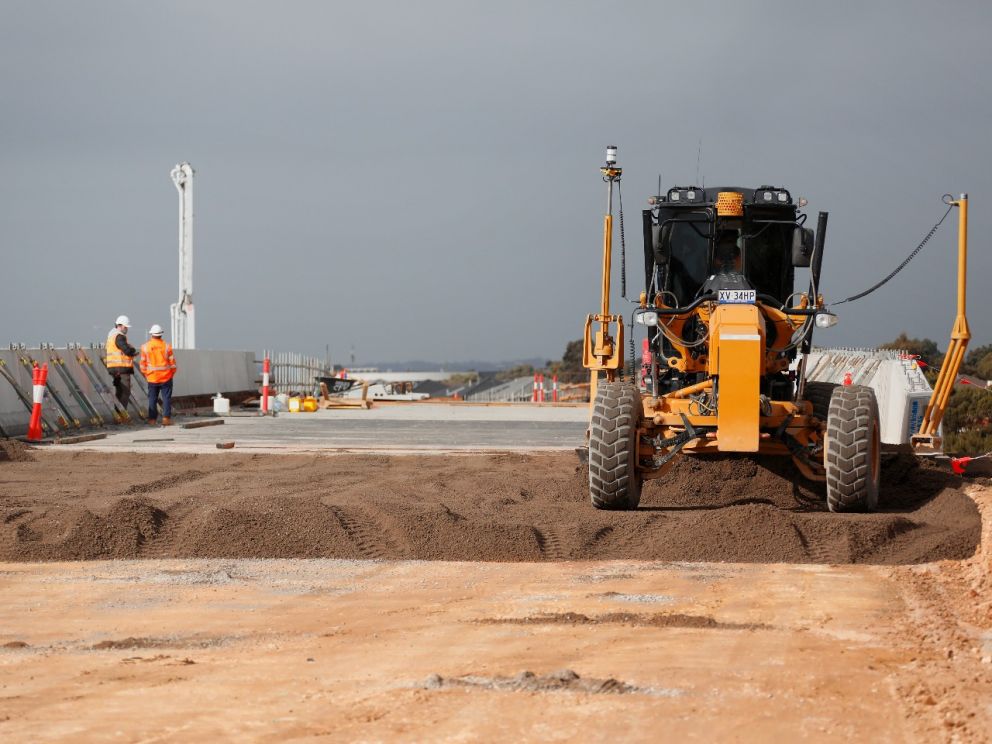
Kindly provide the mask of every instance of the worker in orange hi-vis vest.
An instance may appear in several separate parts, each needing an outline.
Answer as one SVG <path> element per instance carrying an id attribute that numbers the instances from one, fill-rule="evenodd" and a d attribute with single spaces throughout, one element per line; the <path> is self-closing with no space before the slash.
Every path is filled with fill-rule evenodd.
<path id="1" fill-rule="evenodd" d="M 108 334 L 105 346 L 105 360 L 106 366 L 112 378 L 116 397 L 121 406 L 126 409 L 130 397 L 131 383 L 133 372 L 133 357 L 137 355 L 138 351 L 128 343 L 127 334 L 131 322 L 127 316 L 122 315 L 117 318 L 115 325 Z"/>
<path id="2" fill-rule="evenodd" d="M 171 425 L 171 405 L 173 386 L 173 380 L 176 370 L 176 366 L 172 346 L 162 340 L 163 330 L 160 325 L 154 324 L 149 331 L 150 338 L 140 349 L 140 368 L 148 383 L 148 424 L 155 425 L 158 413 L 158 401 L 161 393 L 163 414 L 162 423 L 165 427 Z"/>

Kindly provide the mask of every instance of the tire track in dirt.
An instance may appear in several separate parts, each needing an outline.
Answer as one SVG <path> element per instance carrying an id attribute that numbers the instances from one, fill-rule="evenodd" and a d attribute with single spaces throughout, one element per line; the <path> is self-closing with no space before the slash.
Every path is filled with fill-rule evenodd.
<path id="1" fill-rule="evenodd" d="M 175 554 L 175 548 L 181 538 L 181 529 L 185 524 L 186 520 L 192 517 L 201 506 L 199 500 L 191 498 L 177 503 L 166 510 L 166 517 L 154 538 L 143 546 L 141 557 L 150 559 L 167 558 Z"/>
<path id="2" fill-rule="evenodd" d="M 608 525 L 598 528 L 583 544 L 584 552 L 589 553 L 593 553 L 599 544 L 608 539 L 614 531 L 614 527 Z"/>
<path id="3" fill-rule="evenodd" d="M 546 526 L 540 528 L 535 526 L 532 529 L 540 551 L 544 560 L 550 560 L 555 561 L 565 559 L 565 551 L 562 545 L 561 539 L 554 528 Z"/>
<path id="4" fill-rule="evenodd" d="M 329 506 L 328 508 L 338 521 L 342 528 L 364 558 L 381 559 L 395 557 L 398 552 L 398 547 L 387 535 L 381 524 L 367 515 L 353 509 L 347 510 L 339 506 Z"/>
<path id="5" fill-rule="evenodd" d="M 586 549 L 590 556 L 612 556 L 638 558 L 650 555 L 653 551 L 652 544 L 656 542 L 660 526 L 667 520 L 663 514 L 649 513 L 641 518 L 623 520 L 619 518 L 615 524 L 600 527 L 586 543 Z M 627 512 L 628 517 L 632 514 Z"/>
<path id="6" fill-rule="evenodd" d="M 837 564 L 846 563 L 849 551 L 840 547 L 837 543 L 807 536 L 798 525 L 793 525 L 797 537 L 803 549 L 812 562 L 826 564 Z"/>

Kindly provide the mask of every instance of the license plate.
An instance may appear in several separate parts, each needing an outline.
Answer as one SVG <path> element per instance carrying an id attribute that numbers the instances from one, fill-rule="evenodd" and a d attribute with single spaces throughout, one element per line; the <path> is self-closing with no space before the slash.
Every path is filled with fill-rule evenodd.
<path id="1" fill-rule="evenodd" d="M 720 289 L 718 292 L 718 302 L 722 304 L 754 304 L 756 301 L 756 290 L 752 289 L 748 290 L 742 289 Z"/>

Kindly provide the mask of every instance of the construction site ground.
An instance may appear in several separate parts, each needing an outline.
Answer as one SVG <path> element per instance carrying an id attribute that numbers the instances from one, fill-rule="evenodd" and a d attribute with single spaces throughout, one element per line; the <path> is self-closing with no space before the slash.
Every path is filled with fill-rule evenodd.
<path id="1" fill-rule="evenodd" d="M 331 453 L 343 451 L 416 452 L 514 451 L 557 450 L 572 448 L 582 443 L 588 416 L 588 407 L 570 405 L 554 406 L 474 405 L 378 403 L 371 409 L 337 409 L 263 417 L 247 413 L 223 418 L 224 426 L 183 430 L 175 428 L 123 427 L 111 430 L 107 438 L 73 446 L 102 451 L 179 452 L 207 452 L 216 450 L 216 442 L 233 440 L 240 451 L 284 453 Z M 199 423 L 212 420 L 209 415 L 185 420 Z"/>
<path id="2" fill-rule="evenodd" d="M 826 513 L 817 491 L 780 460 L 683 458 L 666 479 L 648 483 L 636 512 L 597 512 L 587 502 L 585 469 L 571 449 L 582 443 L 584 409 L 384 406 L 368 412 L 342 411 L 264 419 L 232 417 L 216 428 L 126 429 L 96 442 L 29 449 L 8 441 L 0 450 L 0 738 L 11 741 L 412 740 L 989 741 L 992 728 L 992 487 L 904 455 L 885 458 L 881 512 L 865 516 Z"/>

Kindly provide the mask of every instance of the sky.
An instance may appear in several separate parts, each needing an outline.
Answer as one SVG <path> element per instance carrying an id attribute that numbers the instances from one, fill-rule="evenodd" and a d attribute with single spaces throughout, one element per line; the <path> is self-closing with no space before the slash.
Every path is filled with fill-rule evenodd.
<path id="1" fill-rule="evenodd" d="M 780 185 L 808 199 L 811 226 L 820 210 L 830 212 L 822 288 L 828 302 L 859 292 L 891 271 L 943 214 L 942 193 L 970 193 L 969 315 L 975 344 L 992 342 L 989 235 L 991 208 L 992 6 L 983 3 L 655 2 L 64 2 L 4 0 L 0 39 L 0 212 L 3 288 L 0 298 L 0 344 L 103 340 L 117 314 L 128 314 L 138 340 L 154 322 L 169 328 L 169 305 L 178 298 L 178 196 L 168 174 L 178 161 L 194 166 L 194 294 L 198 348 L 298 351 L 360 361 L 558 358 L 598 306 L 605 188 L 599 173 L 606 144 L 618 145 L 629 253 L 640 265 L 640 211 L 657 185 L 691 184 Z M 955 312 L 956 213 L 895 280 L 866 299 L 838 307 L 839 325 L 815 336 L 817 345 L 878 345 L 904 331 L 946 345 Z M 631 294 L 641 289 L 640 273 L 633 269 Z"/>

